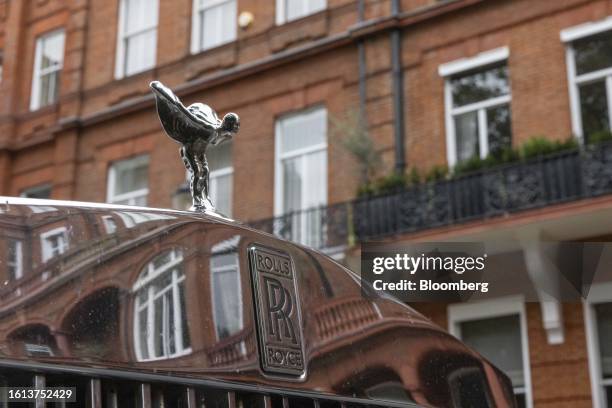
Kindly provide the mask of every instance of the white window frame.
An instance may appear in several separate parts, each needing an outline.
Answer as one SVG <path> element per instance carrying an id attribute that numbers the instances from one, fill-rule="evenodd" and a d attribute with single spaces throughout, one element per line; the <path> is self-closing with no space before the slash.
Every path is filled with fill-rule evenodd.
<path id="1" fill-rule="evenodd" d="M 133 330 L 134 348 L 138 361 L 153 361 L 174 358 L 192 353 L 191 346 L 187 347 L 183 345 L 184 340 L 182 332 L 182 313 L 187 313 L 187 311 L 182 311 L 180 305 L 179 284 L 185 281 L 185 275 L 184 270 L 181 276 L 178 276 L 177 267 L 183 263 L 183 256 L 181 251 L 176 249 L 169 251 L 171 258 L 169 262 L 157 268 L 153 265 L 154 258 L 147 264 L 146 269 L 147 273 L 145 277 L 139 277 L 132 289 L 134 296 L 134 320 Z M 148 353 L 148 358 L 142 358 L 142 351 L 140 347 L 140 341 L 143 334 L 139 332 L 140 326 L 140 311 L 147 309 L 147 333 L 154 333 L 154 303 L 157 298 L 164 295 L 168 290 L 172 291 L 174 322 L 175 353 L 171 354 L 170 353 L 159 356 L 154 356 L 154 336 L 150 335 L 146 337 Z M 170 289 L 167 287 L 155 293 L 155 289 L 151 282 L 165 273 L 172 273 L 172 280 L 170 284 Z M 145 304 L 141 305 L 138 301 L 138 291 L 145 290 L 148 292 Z M 164 344 L 167 348 L 167 338 Z M 145 273 L 144 269 L 141 273 L 141 275 Z M 187 308 L 187 301 L 185 304 Z"/>
<path id="2" fill-rule="evenodd" d="M 323 8 L 317 9 L 309 9 L 307 13 L 298 17 L 289 20 L 286 16 L 286 4 L 287 0 L 276 0 L 276 24 L 281 25 L 293 21 L 298 20 L 307 16 L 320 12 L 328 8 L 327 0 L 325 0 Z M 301 0 L 304 1 L 310 1 L 308 0 Z"/>
<path id="3" fill-rule="evenodd" d="M 156 63 L 149 67 L 143 67 L 138 71 L 127 74 L 126 55 L 127 49 L 126 44 L 130 37 L 142 34 L 149 31 L 155 31 L 154 48 L 150 51 L 153 52 L 153 61 L 157 60 L 157 40 L 158 34 L 157 32 L 159 20 L 159 4 L 158 0 L 150 0 L 151 6 L 155 11 L 155 17 L 150 26 L 131 32 L 130 32 L 126 23 L 127 5 L 128 0 L 120 0 L 119 7 L 119 12 L 117 32 L 116 59 L 115 70 L 115 79 L 119 79 L 146 71 L 155 67 Z"/>
<path id="4" fill-rule="evenodd" d="M 115 194 L 116 183 L 116 179 L 118 171 L 121 170 L 133 169 L 142 165 L 146 165 L 148 170 L 149 164 L 149 155 L 142 155 L 124 159 L 111 163 L 108 171 L 107 192 L 107 203 L 115 203 L 127 200 L 129 205 L 134 205 L 136 199 L 143 197 L 148 198 L 149 189 L 148 186 L 149 184 L 147 176 L 147 188 L 144 188 L 120 194 Z"/>
<path id="5" fill-rule="evenodd" d="M 514 315 L 519 315 L 521 335 L 521 340 L 523 364 L 525 383 L 524 391 L 527 408 L 533 408 L 532 390 L 529 353 L 528 331 L 524 298 L 521 296 L 511 296 L 496 299 L 457 304 L 448 305 L 447 311 L 448 317 L 448 331 L 457 338 L 461 340 L 461 323 L 470 321 Z"/>
<path id="6" fill-rule="evenodd" d="M 218 318 L 215 311 L 216 299 L 216 294 L 214 288 L 214 275 L 231 271 L 235 271 L 236 283 L 236 293 L 241 294 L 242 293 L 239 260 L 237 252 L 220 252 L 222 253 L 212 254 L 210 262 L 210 276 L 211 282 L 210 286 L 213 316 L 215 333 L 217 340 L 219 339 L 218 326 L 217 322 Z M 229 256 L 232 255 L 234 263 L 220 267 L 213 267 L 212 259 L 216 256 Z M 244 329 L 244 322 L 243 309 L 242 296 L 240 295 L 236 297 L 239 301 L 238 308 L 239 312 L 240 330 Z"/>
<path id="7" fill-rule="evenodd" d="M 602 377 L 599 345 L 598 336 L 598 331 L 594 306 L 600 303 L 605 303 L 612 302 L 612 282 L 596 283 L 591 285 L 587 298 L 583 303 L 583 309 L 585 325 L 587 345 L 588 360 L 593 408 L 606 408 L 606 404 L 603 391 L 604 386 L 612 386 L 612 380 L 609 379 L 604 381 Z"/>
<path id="8" fill-rule="evenodd" d="M 327 125 L 328 117 L 326 107 L 320 105 L 315 107 L 296 112 L 291 113 L 277 118 L 275 126 L 275 174 L 274 197 L 274 213 L 276 217 L 284 216 L 286 211 L 283 204 L 284 182 L 282 164 L 284 160 L 315 153 L 326 151 L 327 166 L 329 165 L 328 142 L 328 132 Z M 325 142 L 297 150 L 287 153 L 282 153 L 281 150 L 283 136 L 281 123 L 285 119 L 298 116 L 315 114 L 319 112 L 322 113 L 326 128 Z M 299 235 L 299 242 L 308 243 L 308 233 L 307 228 L 301 228 Z M 329 196 L 327 176 L 321 183 L 324 183 L 325 197 L 325 201 L 319 206 L 326 206 Z M 307 174 L 308 170 L 305 164 L 305 160 L 301 160 L 301 174 Z M 303 182 L 301 198 L 307 197 L 308 192 L 304 190 L 307 184 Z M 303 211 L 302 215 L 305 217 L 309 214 Z M 307 210 L 307 207 L 302 207 L 301 210 Z M 326 177 L 329 173 L 329 167 L 326 175 Z M 301 225 L 307 225 L 306 221 Z"/>
<path id="9" fill-rule="evenodd" d="M 10 246 L 13 241 L 15 244 L 15 255 L 16 259 L 15 262 L 9 262 L 7 256 L 7 265 L 10 269 L 10 267 L 14 267 L 15 272 L 13 276 L 11 276 L 12 279 L 17 280 L 21 279 L 23 276 L 23 241 L 19 239 L 9 238 L 7 241 Z M 7 249 L 10 250 L 10 248 Z"/>
<path id="10" fill-rule="evenodd" d="M 106 232 L 109 234 L 116 232 L 117 228 L 117 223 L 113 216 L 111 215 L 106 215 L 102 216 L 102 218 Z"/>
<path id="11" fill-rule="evenodd" d="M 487 127 L 486 110 L 490 108 L 511 103 L 512 98 L 512 94 L 511 90 L 505 95 L 458 107 L 453 106 L 452 84 L 451 84 L 452 76 L 476 69 L 480 68 L 484 68 L 490 65 L 508 61 L 510 53 L 508 47 L 502 47 L 488 51 L 483 52 L 471 58 L 465 58 L 443 64 L 438 67 L 438 74 L 445 79 L 444 92 L 445 114 L 446 140 L 447 160 L 449 167 L 453 167 L 457 164 L 456 135 L 454 119 L 456 116 L 470 112 L 477 112 L 478 122 L 479 146 L 479 154 L 481 158 L 485 158 L 489 154 Z"/>
<path id="12" fill-rule="evenodd" d="M 63 28 L 61 29 L 53 30 L 36 38 L 35 54 L 32 81 L 30 103 L 30 110 L 33 111 L 37 110 L 43 107 L 41 99 L 41 77 L 55 72 L 60 72 L 60 76 L 63 68 L 65 47 L 65 32 Z M 43 48 L 43 42 L 47 39 L 57 35 L 62 37 L 62 57 L 60 62 L 57 66 L 48 67 L 44 69 L 41 69 Z M 59 78 L 56 86 L 60 87 L 60 82 Z"/>
<path id="13" fill-rule="evenodd" d="M 576 26 L 564 29 L 560 33 L 561 41 L 566 44 L 566 61 L 568 81 L 568 88 L 570 104 L 572 131 L 579 142 L 584 143 L 584 136 L 581 112 L 579 86 L 581 85 L 600 80 L 605 79 L 609 122 L 612 128 L 612 66 L 607 68 L 580 75 L 577 75 L 577 70 L 575 60 L 575 51 L 573 45 L 574 41 L 589 37 L 612 30 L 612 16 L 597 22 L 590 22 Z"/>
<path id="14" fill-rule="evenodd" d="M 222 45 L 230 43 L 236 40 L 237 36 L 237 22 L 238 0 L 209 0 L 207 5 L 200 7 L 200 0 L 193 0 L 192 13 L 191 54 L 196 54 Z M 232 20 L 234 27 L 231 37 L 219 43 L 206 47 L 201 42 L 203 28 L 201 25 L 200 15 L 203 11 L 231 2 L 235 2 L 236 14 Z"/>
<path id="15" fill-rule="evenodd" d="M 49 237 L 59 235 L 63 235 L 64 239 L 64 244 L 59 246 L 59 254 L 63 254 L 68 250 L 70 246 L 66 227 L 59 227 L 46 231 L 40 234 L 41 245 L 41 249 L 42 261 L 45 262 L 58 255 L 54 255 L 52 251 L 53 251 L 48 240 Z"/>

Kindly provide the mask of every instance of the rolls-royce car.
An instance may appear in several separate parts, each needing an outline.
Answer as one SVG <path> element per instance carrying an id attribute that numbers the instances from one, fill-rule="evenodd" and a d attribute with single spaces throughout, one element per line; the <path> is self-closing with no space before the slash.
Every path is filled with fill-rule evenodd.
<path id="1" fill-rule="evenodd" d="M 361 284 L 359 276 L 319 252 L 210 213 L 6 197 L 0 199 L 0 402 L 0 406 L 58 407 L 209 407 L 515 407 L 510 380 L 488 361 L 410 307 L 386 295 L 379 295 Z M 30 392 L 44 390 L 63 390 L 67 398 Z M 15 399 L 15 390 L 29 391 L 28 399 Z"/>

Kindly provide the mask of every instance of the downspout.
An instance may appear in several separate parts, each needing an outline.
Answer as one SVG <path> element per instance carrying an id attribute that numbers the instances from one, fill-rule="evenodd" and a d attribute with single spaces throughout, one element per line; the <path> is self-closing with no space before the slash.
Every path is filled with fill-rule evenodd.
<path id="1" fill-rule="evenodd" d="M 363 125 L 367 124 L 366 109 L 366 100 L 367 96 L 366 91 L 366 62 L 365 41 L 362 37 L 357 43 L 358 49 L 358 67 L 359 89 L 359 107 L 360 119 Z M 365 0 L 358 0 L 358 23 L 362 23 L 365 19 Z"/>
<path id="2" fill-rule="evenodd" d="M 391 31 L 390 37 L 391 43 L 392 79 L 393 88 L 392 92 L 394 116 L 395 159 L 395 169 L 397 173 L 403 173 L 405 169 L 405 156 L 404 133 L 404 106 L 403 83 L 403 74 L 401 56 L 401 31 L 398 27 Z M 393 17 L 398 18 L 400 13 L 400 0 L 392 0 L 391 7 L 391 13 Z"/>

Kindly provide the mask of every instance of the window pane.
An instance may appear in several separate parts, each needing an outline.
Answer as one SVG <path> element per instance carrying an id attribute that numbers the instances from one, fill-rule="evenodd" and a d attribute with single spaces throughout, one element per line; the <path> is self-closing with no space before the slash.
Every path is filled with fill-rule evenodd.
<path id="1" fill-rule="evenodd" d="M 21 241 L 12 239 L 7 239 L 8 247 L 7 265 L 8 269 L 8 276 L 10 280 L 15 280 L 20 279 L 23 275 L 23 271 L 22 266 L 23 262 L 22 243 Z"/>
<path id="2" fill-rule="evenodd" d="M 159 277 L 153 281 L 154 290 L 154 295 L 162 292 L 167 291 L 170 289 L 172 282 L 172 278 L 171 273 L 167 272 L 164 273 Z"/>
<path id="3" fill-rule="evenodd" d="M 115 188 L 114 195 L 122 194 L 142 189 L 146 189 L 148 186 L 148 163 L 145 162 L 134 166 L 129 162 L 122 162 L 116 164 L 115 181 Z"/>
<path id="4" fill-rule="evenodd" d="M 50 198 L 51 194 L 51 186 L 47 185 L 39 186 L 27 189 L 21 192 L 20 196 L 28 198 L 39 198 L 41 199 Z"/>
<path id="5" fill-rule="evenodd" d="M 299 18 L 319 11 L 325 9 L 326 5 L 326 0 L 286 0 L 285 6 L 286 8 L 286 19 L 291 20 Z"/>
<path id="6" fill-rule="evenodd" d="M 232 143 L 226 142 L 216 146 L 210 146 L 207 151 L 207 158 L 209 165 L 211 171 L 219 170 L 233 166 L 232 165 Z"/>
<path id="7" fill-rule="evenodd" d="M 460 115 L 454 117 L 457 155 L 457 161 L 460 162 L 479 155 L 479 145 L 478 122 L 477 112 L 471 112 Z"/>
<path id="8" fill-rule="evenodd" d="M 58 91 L 59 75 L 61 71 L 55 71 L 41 76 L 40 81 L 40 106 L 46 106 L 52 104 L 57 100 L 58 96 Z"/>
<path id="9" fill-rule="evenodd" d="M 53 34 L 48 36 L 43 39 L 42 47 L 42 51 L 40 64 L 40 69 L 43 69 L 62 64 L 64 51 L 64 32 Z"/>
<path id="10" fill-rule="evenodd" d="M 211 198 L 216 209 L 223 214 L 231 216 L 232 204 L 233 177 L 231 173 L 226 175 L 218 176 L 211 176 L 211 181 L 210 185 L 211 189 L 210 194 Z"/>
<path id="11" fill-rule="evenodd" d="M 166 309 L 168 336 L 168 342 L 169 354 L 175 354 L 177 350 L 176 343 L 177 342 L 176 333 L 174 310 L 174 297 L 172 291 L 168 291 L 164 296 Z"/>
<path id="12" fill-rule="evenodd" d="M 149 28 L 155 27 L 157 22 L 157 1 L 153 2 L 150 0 L 123 0 L 128 2 L 126 8 L 127 14 L 125 19 L 126 27 L 125 35 Z"/>
<path id="13" fill-rule="evenodd" d="M 487 121 L 487 128 L 489 153 L 495 154 L 506 148 L 511 146 L 511 122 L 510 105 L 504 105 L 491 108 L 486 111 Z"/>
<path id="14" fill-rule="evenodd" d="M 307 14 L 307 4 L 308 0 L 286 0 L 286 15 L 288 20 L 296 19 Z"/>
<path id="15" fill-rule="evenodd" d="M 304 166 L 308 173 L 305 179 L 306 184 L 305 189 L 306 196 L 303 200 L 303 207 L 308 208 L 325 204 L 327 201 L 327 191 L 326 187 L 327 183 L 327 151 L 323 150 L 308 154 L 304 156 L 305 163 Z"/>
<path id="16" fill-rule="evenodd" d="M 237 257 L 235 253 L 232 254 L 220 255 L 212 256 L 211 261 L 212 277 L 213 281 L 214 317 L 216 330 L 219 340 L 236 333 L 242 329 L 243 323 L 241 317 L 241 311 L 242 303 L 240 290 L 239 271 L 237 261 Z"/>
<path id="17" fill-rule="evenodd" d="M 172 258 L 172 252 L 168 251 L 156 257 L 150 264 L 157 270 L 157 269 L 161 269 L 171 262 Z"/>
<path id="18" fill-rule="evenodd" d="M 134 74 L 151 68 L 155 65 L 156 30 L 151 30 L 128 37 L 126 41 L 126 59 L 125 74 L 128 75 Z"/>
<path id="19" fill-rule="evenodd" d="M 139 312 L 139 345 L 141 353 L 141 359 L 148 359 L 149 357 L 147 342 L 149 335 L 147 321 L 148 323 L 148 315 L 146 307 L 145 309 Z M 141 292 L 146 296 L 146 291 Z"/>
<path id="20" fill-rule="evenodd" d="M 190 342 L 189 321 L 187 317 L 187 313 L 185 301 L 185 286 L 184 281 L 179 284 L 179 296 L 181 317 L 182 327 L 182 341 L 184 349 L 188 348 L 192 344 Z"/>
<path id="21" fill-rule="evenodd" d="M 597 132 L 609 130 L 608 105 L 606 93 L 606 85 L 605 80 L 596 82 L 580 86 L 579 90 L 583 133 L 587 142 L 589 136 Z"/>
<path id="22" fill-rule="evenodd" d="M 607 68 L 612 67 L 612 32 L 606 32 L 604 34 L 576 41 L 573 45 L 575 52 L 576 70 L 578 75 Z"/>
<path id="23" fill-rule="evenodd" d="M 518 315 L 507 316 L 463 322 L 460 326 L 462 340 L 468 345 L 478 351 L 495 365 L 503 370 L 510 378 L 514 387 L 521 387 L 525 385 L 523 370 L 523 362 L 521 336 L 520 319 Z"/>
<path id="24" fill-rule="evenodd" d="M 280 124 L 281 140 L 281 152 L 286 153 L 305 148 L 318 145 L 326 142 L 326 114 L 324 110 L 320 109 L 315 111 L 310 112 L 300 115 L 295 115 L 281 120 Z"/>
<path id="25" fill-rule="evenodd" d="M 302 197 L 301 193 L 302 189 L 302 176 L 299 169 L 300 158 L 293 159 L 290 159 L 283 161 L 283 179 L 284 183 L 283 188 L 283 211 L 288 212 L 300 209 L 302 206 Z"/>
<path id="26" fill-rule="evenodd" d="M 200 43 L 202 49 L 211 48 L 224 43 L 234 40 L 236 36 L 236 1 L 234 0 L 203 9 L 200 14 L 201 34 L 201 39 Z"/>
<path id="27" fill-rule="evenodd" d="M 508 94 L 510 92 L 507 66 L 504 65 L 464 76 L 451 79 L 453 106 L 457 107 Z"/>
<path id="28" fill-rule="evenodd" d="M 601 359 L 601 369 L 603 378 L 607 379 L 612 377 L 612 303 L 597 304 L 595 308 L 597 323 L 598 336 Z"/>
<path id="29" fill-rule="evenodd" d="M 160 357 L 164 356 L 165 352 L 164 347 L 164 325 L 163 296 L 157 298 L 154 302 L 154 351 L 156 357 Z"/>

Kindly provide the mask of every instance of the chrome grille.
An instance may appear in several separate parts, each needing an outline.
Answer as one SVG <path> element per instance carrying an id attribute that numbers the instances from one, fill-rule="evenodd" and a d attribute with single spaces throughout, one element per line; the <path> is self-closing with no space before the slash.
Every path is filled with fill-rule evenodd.
<path id="1" fill-rule="evenodd" d="M 262 387 L 219 382 L 218 386 L 206 380 L 199 384 L 197 380 L 124 372 L 102 369 L 94 376 L 75 367 L 70 368 L 46 365 L 20 367 L 18 363 L 7 364 L 0 361 L 0 387 L 76 387 L 76 402 L 46 402 L 38 399 L 35 403 L 5 403 L 0 397 L 0 408 L 27 407 L 69 408 L 74 407 L 101 408 L 284 408 L 352 408 L 413 406 L 394 403 L 378 403 L 368 400 L 361 400 L 357 398 L 345 399 L 309 393 L 302 393 L 290 390 L 270 389 Z"/>

